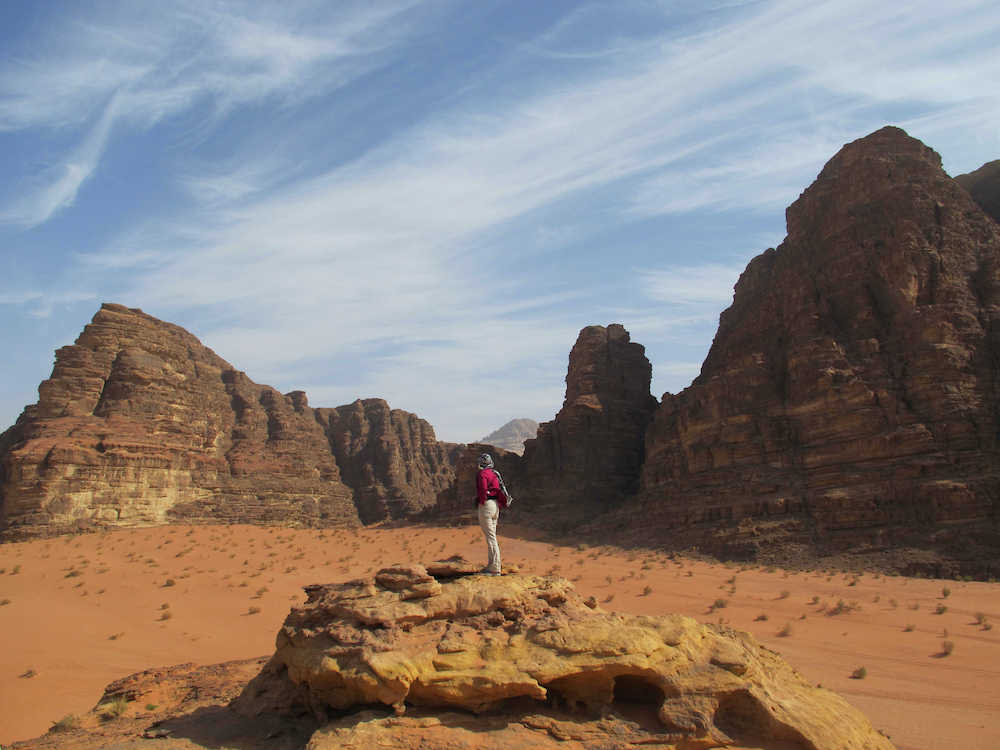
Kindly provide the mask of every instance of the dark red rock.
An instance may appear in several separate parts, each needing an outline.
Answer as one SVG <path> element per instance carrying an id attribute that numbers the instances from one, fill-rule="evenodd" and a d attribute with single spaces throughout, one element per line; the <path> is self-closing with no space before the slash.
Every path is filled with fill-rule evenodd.
<path id="1" fill-rule="evenodd" d="M 983 210 L 996 221 L 1000 223 L 1000 159 L 988 163 L 970 173 L 956 176 L 955 180 L 966 189 Z"/>
<path id="2" fill-rule="evenodd" d="M 823 545 L 892 544 L 907 536 L 954 542 L 954 548 L 994 544 L 1000 515 L 1000 229 L 941 167 L 939 155 L 898 128 L 885 128 L 845 146 L 787 212 L 788 235 L 782 245 L 754 258 L 738 281 L 732 306 L 722 314 L 717 334 L 699 377 L 679 395 L 666 395 L 647 434 L 640 503 L 631 506 L 625 527 L 679 529 L 702 523 L 724 525 L 746 519 L 799 519 L 805 540 Z"/>
<path id="3" fill-rule="evenodd" d="M 455 458 L 460 446 L 437 441 L 433 428 L 427 421 L 403 410 L 393 409 L 382 399 L 366 399 L 332 409 L 317 409 L 317 418 L 324 427 L 332 450 L 342 471 L 343 481 L 354 489 L 355 502 L 362 520 L 366 523 L 407 517 L 433 504 L 439 492 L 451 486 L 455 480 Z"/>
<path id="4" fill-rule="evenodd" d="M 658 403 L 650 394 L 651 366 L 641 345 L 631 342 L 628 332 L 618 323 L 607 326 L 588 326 L 581 331 L 569 357 L 564 404 L 554 420 L 540 425 L 537 437 L 526 441 L 522 472 L 526 496 L 537 502 L 579 502 L 584 498 L 607 505 L 635 491 L 643 456 L 644 432 Z"/>

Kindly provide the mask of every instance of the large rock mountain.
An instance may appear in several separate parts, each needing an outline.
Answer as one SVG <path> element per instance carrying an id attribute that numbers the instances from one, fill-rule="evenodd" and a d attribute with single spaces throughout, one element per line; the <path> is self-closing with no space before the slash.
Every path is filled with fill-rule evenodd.
<path id="1" fill-rule="evenodd" d="M 956 176 L 955 180 L 966 189 L 983 210 L 995 220 L 1000 223 L 1000 159 L 988 163 L 970 173 Z"/>
<path id="2" fill-rule="evenodd" d="M 531 495 L 542 501 L 577 504 L 587 500 L 607 506 L 636 491 L 643 458 L 644 433 L 658 403 L 650 394 L 651 366 L 645 355 L 644 347 L 631 341 L 629 334 L 619 323 L 606 326 L 590 326 L 583 329 L 570 353 L 564 404 L 554 419 L 539 426 L 537 437 L 526 441 L 522 468 L 524 481 Z"/>
<path id="3" fill-rule="evenodd" d="M 678 396 L 666 395 L 647 434 L 636 524 L 679 529 L 701 522 L 722 524 L 798 517 L 809 540 L 826 544 L 897 544 L 910 537 L 952 544 L 960 555 L 981 543 L 995 546 L 1000 500 L 1000 228 L 941 167 L 939 155 L 898 128 L 887 127 L 844 147 L 787 212 L 787 239 L 751 261 L 737 283 L 732 306 L 722 313 L 718 331 L 698 379 Z"/>
<path id="4" fill-rule="evenodd" d="M 172 519 L 340 525 L 375 520 L 427 504 L 437 490 L 453 483 L 452 446 L 438 443 L 426 421 L 373 400 L 338 408 L 312 410 L 301 390 L 283 395 L 269 386 L 256 384 L 179 327 L 117 304 L 104 304 L 73 345 L 59 349 L 51 377 L 39 386 L 39 403 L 26 408 L 16 424 L 0 437 L 0 532 L 7 536 L 53 533 L 95 524 L 140 525 L 166 522 Z"/>

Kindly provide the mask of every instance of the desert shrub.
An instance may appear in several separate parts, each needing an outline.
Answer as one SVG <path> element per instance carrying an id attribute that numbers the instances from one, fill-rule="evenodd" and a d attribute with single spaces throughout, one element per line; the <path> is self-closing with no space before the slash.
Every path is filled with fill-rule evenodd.
<path id="1" fill-rule="evenodd" d="M 950 596 L 951 592 L 950 588 L 946 587 L 943 587 L 941 592 L 942 598 L 947 598 Z"/>
<path id="2" fill-rule="evenodd" d="M 164 621 L 168 620 L 172 618 L 172 613 L 169 609 L 161 612 L 159 620 Z"/>
<path id="3" fill-rule="evenodd" d="M 119 633 L 114 633 L 108 636 L 109 641 L 110 640 L 117 640 L 124 636 L 124 632 L 117 632 Z"/>
<path id="4" fill-rule="evenodd" d="M 119 717 L 123 715 L 127 709 L 128 701 L 125 695 L 119 695 L 114 697 L 111 701 L 100 706 L 101 712 L 101 718 L 105 720 L 111 720 Z"/>
<path id="5" fill-rule="evenodd" d="M 976 624 L 981 626 L 985 623 L 987 619 L 985 613 L 981 612 L 976 612 L 974 616 Z"/>
<path id="6" fill-rule="evenodd" d="M 780 637 L 787 637 L 791 635 L 793 631 L 791 623 L 789 622 L 778 631 L 777 635 Z"/>
<path id="7" fill-rule="evenodd" d="M 248 609 L 247 615 L 251 615 L 256 614 L 261 612 L 261 611 L 260 607 L 252 606 Z"/>
<path id="8" fill-rule="evenodd" d="M 145 705 L 145 709 L 148 711 L 153 711 L 157 709 L 159 705 L 155 704 L 149 703 Z"/>
<path id="9" fill-rule="evenodd" d="M 10 604 L 11 600 L 8 598 L 2 598 L 4 599 L 0 599 L 0 606 L 5 606 Z"/>
<path id="10" fill-rule="evenodd" d="M 646 596 L 650 595 L 653 591 L 652 587 L 648 585 L 646 585 L 643 590 L 642 595 Z"/>
<path id="11" fill-rule="evenodd" d="M 896 599 L 892 598 L 889 601 L 890 606 L 894 609 L 898 607 L 898 603 Z"/>
<path id="12" fill-rule="evenodd" d="M 37 673 L 34 669 L 30 668 L 24 672 L 19 675 L 19 678 L 29 679 L 37 675 Z"/>
<path id="13" fill-rule="evenodd" d="M 68 571 L 64 577 L 67 578 L 77 577 L 82 575 L 82 571 L 76 569 L 72 569 Z"/>
<path id="14" fill-rule="evenodd" d="M 13 575 L 17 574 L 21 572 L 21 565 L 17 565 L 13 566 L 13 567 L 10 574 Z"/>
<path id="15" fill-rule="evenodd" d="M 754 621 L 766 621 L 768 620 L 768 616 L 766 613 L 762 613 L 756 616 Z"/>
<path id="16" fill-rule="evenodd" d="M 717 609 L 724 608 L 728 605 L 728 600 L 723 598 L 717 598 L 711 606 L 711 609 Z"/>
<path id="17" fill-rule="evenodd" d="M 987 631 L 992 630 L 993 626 L 992 623 L 991 623 L 987 621 L 982 624 L 981 628 L 982 630 Z"/>
<path id="18" fill-rule="evenodd" d="M 915 629 L 915 625 L 911 624 L 906 624 L 904 627 L 903 631 L 906 632 L 913 632 Z"/>
<path id="19" fill-rule="evenodd" d="M 604 603 L 608 603 L 612 602 L 615 596 L 615 594 L 611 593 L 606 596 L 603 600 Z"/>
<path id="20" fill-rule="evenodd" d="M 949 640 L 942 640 L 942 648 L 941 652 L 944 656 L 948 656 L 952 653 L 954 649 L 954 645 L 953 641 Z"/>
<path id="21" fill-rule="evenodd" d="M 936 607 L 934 613 L 940 615 L 945 613 L 948 611 L 948 607 L 946 605 L 939 603 Z"/>
<path id="22" fill-rule="evenodd" d="M 79 726 L 79 717 L 73 714 L 68 714 L 57 721 L 53 722 L 49 730 L 49 732 L 55 733 L 73 730 Z"/>
<path id="23" fill-rule="evenodd" d="M 815 595 L 810 599 L 809 604 L 814 605 L 818 603 L 819 601 L 819 597 Z"/>
<path id="24" fill-rule="evenodd" d="M 167 578 L 163 585 L 165 587 L 172 587 L 176 585 L 176 581 L 172 578 Z"/>
<path id="25" fill-rule="evenodd" d="M 853 679 L 865 679 L 867 675 L 867 670 L 864 666 L 860 666 L 852 672 L 851 677 Z"/>

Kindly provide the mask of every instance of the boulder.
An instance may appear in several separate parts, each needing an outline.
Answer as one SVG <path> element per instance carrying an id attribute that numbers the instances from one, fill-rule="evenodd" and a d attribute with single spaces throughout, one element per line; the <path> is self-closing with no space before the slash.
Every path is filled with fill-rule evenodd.
<path id="1" fill-rule="evenodd" d="M 810 685 L 775 653 L 759 645 L 749 634 L 701 624 L 679 614 L 657 617 L 613 614 L 587 604 L 566 579 L 525 575 L 447 577 L 434 592 L 426 594 L 427 570 L 420 566 L 394 566 L 364 580 L 307 587 L 307 602 L 292 609 L 278 634 L 275 655 L 232 706 L 249 717 L 283 710 L 295 715 L 306 707 L 323 720 L 381 705 L 415 717 L 390 718 L 378 713 L 352 715 L 345 725 L 331 723 L 313 737 L 312 747 L 353 747 L 378 736 L 393 745 L 394 728 L 409 741 L 462 742 L 496 723 L 508 742 L 527 738 L 526 726 L 558 738 L 598 739 L 600 725 L 591 720 L 567 721 L 566 711 L 585 717 L 606 717 L 602 741 L 614 740 L 607 728 L 617 726 L 624 734 L 617 738 L 665 747 L 708 747 L 722 744 L 761 743 L 814 750 L 889 749 L 892 743 L 873 729 L 867 719 L 836 694 Z M 625 710 L 646 708 L 655 719 L 651 726 L 615 724 Z M 485 716 L 453 714 L 458 709 Z M 540 740 L 526 746 L 549 746 Z"/>

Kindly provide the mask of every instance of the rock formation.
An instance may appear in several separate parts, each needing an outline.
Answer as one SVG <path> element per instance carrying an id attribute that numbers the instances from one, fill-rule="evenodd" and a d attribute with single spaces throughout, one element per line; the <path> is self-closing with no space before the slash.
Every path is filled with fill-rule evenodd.
<path id="1" fill-rule="evenodd" d="M 955 180 L 966 189 L 983 210 L 995 220 L 1000 223 L 1000 159 L 988 163 L 970 173 L 956 176 Z"/>
<path id="2" fill-rule="evenodd" d="M 738 281 L 732 306 L 722 313 L 718 331 L 698 379 L 679 395 L 666 395 L 647 434 L 640 500 L 620 522 L 632 528 L 683 529 L 702 522 L 720 526 L 745 521 L 751 547 L 755 544 L 752 521 L 799 520 L 802 540 L 833 547 L 862 544 L 895 545 L 911 539 L 948 545 L 956 556 L 970 556 L 980 543 L 995 550 L 1000 509 L 1000 228 L 941 167 L 939 155 L 897 128 L 888 127 L 845 146 L 787 212 L 788 238 L 752 261 Z"/>
<path id="3" fill-rule="evenodd" d="M 652 726 L 619 725 L 618 746 L 708 747 L 729 743 L 835 750 L 892 748 L 858 711 L 832 692 L 811 686 L 775 653 L 761 647 L 749 634 L 704 625 L 680 615 L 652 617 L 608 613 L 585 601 L 565 579 L 516 575 L 493 577 L 466 574 L 471 566 L 457 562 L 389 567 L 364 580 L 306 587 L 308 601 L 292 610 L 279 632 L 274 657 L 233 705 L 244 716 L 309 709 L 322 720 L 330 713 L 383 705 L 401 714 L 415 708 L 442 710 L 506 712 L 506 722 L 555 735 L 566 715 L 535 716 L 544 706 L 606 717 L 611 727 L 623 706 L 645 706 L 654 718 Z M 357 742 L 356 731 L 374 729 L 367 723 L 343 730 L 333 727 L 323 733 L 330 741 Z M 422 722 L 425 728 L 447 729 L 446 722 Z M 460 722 L 450 733 L 457 740 L 466 729 Z M 463 723 L 473 726 L 480 723 L 469 717 Z"/>
<path id="4" fill-rule="evenodd" d="M 479 442 L 496 446 L 510 452 L 523 455 L 525 440 L 536 437 L 539 425 L 533 420 L 525 418 L 511 420 L 500 428 L 481 439 Z"/>
<path id="5" fill-rule="evenodd" d="M 432 425 L 413 414 L 392 408 L 382 399 L 366 399 L 332 409 L 316 409 L 317 418 L 325 429 L 345 483 L 353 488 L 355 503 L 363 523 L 407 517 L 431 505 L 439 493 L 454 484 L 456 455 L 461 446 L 437 442 Z"/>
<path id="6" fill-rule="evenodd" d="M 312 410 L 301 390 L 283 395 L 269 386 L 256 384 L 179 327 L 119 305 L 104 304 L 74 344 L 58 350 L 52 376 L 39 386 L 39 402 L 26 408 L 16 424 L 0 437 L 0 531 L 7 538 L 72 530 L 90 525 L 141 525 L 163 523 L 173 519 L 313 525 L 358 524 L 359 509 L 367 522 L 424 506 L 453 481 L 451 457 L 456 447 L 436 442 L 432 428 L 423 420 L 374 399 L 335 409 Z"/>
<path id="7" fill-rule="evenodd" d="M 650 394 L 651 368 L 642 346 L 631 342 L 628 332 L 618 323 L 607 326 L 588 326 L 581 331 L 569 357 L 564 404 L 553 421 L 540 424 L 536 438 L 525 442 L 523 468 L 525 485 L 538 503 L 578 502 L 585 498 L 606 505 L 635 491 L 643 456 L 644 433 L 658 402 Z"/>

